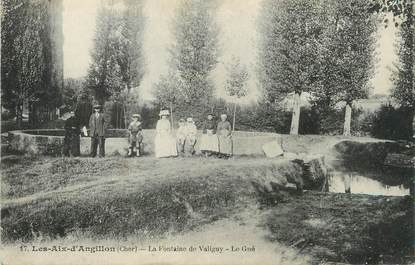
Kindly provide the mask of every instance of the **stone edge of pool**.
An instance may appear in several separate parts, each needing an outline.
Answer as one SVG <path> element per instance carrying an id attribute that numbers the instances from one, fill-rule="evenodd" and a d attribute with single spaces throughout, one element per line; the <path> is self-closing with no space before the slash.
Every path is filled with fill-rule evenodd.
<path id="1" fill-rule="evenodd" d="M 8 132 L 9 150 L 35 155 L 61 155 L 64 136 L 64 130 L 60 129 L 33 129 L 29 130 L 17 130 Z M 275 133 L 259 132 L 237 131 L 233 134 L 234 150 L 234 155 L 264 155 L 262 148 L 263 144 L 276 140 L 281 143 L 282 140 L 281 135 Z M 123 129 L 108 129 L 105 146 L 107 155 L 122 155 L 127 152 L 128 145 L 127 136 L 127 130 Z M 149 129 L 143 130 L 144 142 L 144 152 L 147 154 L 154 154 L 154 138 L 155 130 Z M 81 137 L 81 142 L 80 147 L 81 151 L 81 155 L 85 155 L 89 154 L 90 148 L 90 137 Z M 197 141 L 195 148 L 197 153 L 199 153 L 199 146 Z M 198 139 L 200 139 L 201 131 L 198 131 Z"/>

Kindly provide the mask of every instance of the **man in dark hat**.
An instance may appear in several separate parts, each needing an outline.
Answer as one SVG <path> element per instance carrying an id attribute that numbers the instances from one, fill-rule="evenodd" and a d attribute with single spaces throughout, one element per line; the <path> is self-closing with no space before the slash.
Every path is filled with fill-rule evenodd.
<path id="1" fill-rule="evenodd" d="M 92 113 L 90 117 L 89 122 L 91 141 L 91 157 L 95 157 L 97 154 L 97 149 L 99 145 L 99 157 L 104 157 L 105 155 L 105 131 L 106 123 L 104 117 L 104 116 L 101 112 L 101 106 L 99 105 L 95 105 L 94 108 L 94 113 Z"/>
<path id="2" fill-rule="evenodd" d="M 80 134 L 81 132 L 79 120 L 75 115 L 74 111 L 69 111 L 62 116 L 62 119 L 66 121 L 64 127 L 65 131 L 64 142 L 63 152 L 64 156 L 75 156 L 75 157 L 80 155 Z"/>

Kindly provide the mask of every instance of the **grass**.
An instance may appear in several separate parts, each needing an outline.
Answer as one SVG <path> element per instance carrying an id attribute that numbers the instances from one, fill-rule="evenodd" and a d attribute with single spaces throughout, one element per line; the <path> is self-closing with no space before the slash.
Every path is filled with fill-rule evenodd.
<path id="1" fill-rule="evenodd" d="M 289 202 L 270 208 L 270 212 L 263 223 L 270 231 L 270 240 L 282 242 L 288 245 L 295 245 L 303 254 L 310 254 L 320 260 L 358 264 L 375 264 L 384 262 L 388 264 L 401 264 L 406 262 L 413 252 L 412 242 L 413 238 L 413 217 L 412 200 L 409 196 L 404 198 L 360 195 L 315 193 L 307 193 L 302 196 L 293 197 Z"/>
<path id="2" fill-rule="evenodd" d="M 411 254 L 413 225 L 413 201 L 409 198 L 311 192 L 300 193 L 284 191 L 277 192 L 270 187 L 271 182 L 281 183 L 293 182 L 304 176 L 304 169 L 300 164 L 283 159 L 271 159 L 246 156 L 228 160 L 201 157 L 166 159 L 157 159 L 150 157 L 133 158 L 111 157 L 101 159 L 83 158 L 55 158 L 47 157 L 33 158 L 21 156 L 16 160 L 2 164 L 1 211 L 2 242 L 8 244 L 34 241 L 47 242 L 75 237 L 81 240 L 116 240 L 129 238 L 150 239 L 187 231 L 221 219 L 231 219 L 244 209 L 256 208 L 261 214 L 256 217 L 268 234 L 268 239 L 295 248 L 298 252 L 311 255 L 317 262 L 326 261 L 356 263 L 405 262 L 405 255 Z M 353 165 L 353 170 L 378 171 L 382 159 L 374 155 L 372 145 L 366 145 L 342 143 L 337 151 Z M 300 137 L 299 151 L 315 153 L 324 141 L 321 137 L 307 146 L 306 142 L 313 137 Z M 352 161 L 353 154 L 358 155 L 357 164 Z"/>
<path id="3" fill-rule="evenodd" d="M 197 158 L 157 159 L 147 157 L 136 159 L 112 158 L 96 159 L 86 158 L 64 159 L 45 158 L 11 166 L 4 171 L 2 194 L 3 200 L 2 215 L 3 241 L 30 240 L 36 237 L 62 237 L 77 230 L 98 236 L 125 237 L 131 234 L 161 234 L 171 230 L 180 231 L 197 223 L 217 219 L 230 209 L 236 209 L 244 206 L 247 201 L 254 199 L 255 193 L 251 181 L 264 185 L 272 180 L 283 182 L 294 174 L 302 174 L 297 169 L 298 165 L 282 160 L 244 158 L 236 160 L 226 160 Z"/>

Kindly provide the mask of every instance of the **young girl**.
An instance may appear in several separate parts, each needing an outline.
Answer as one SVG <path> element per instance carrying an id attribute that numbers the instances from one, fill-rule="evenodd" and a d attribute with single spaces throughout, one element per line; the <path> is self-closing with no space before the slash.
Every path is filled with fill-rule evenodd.
<path id="1" fill-rule="evenodd" d="M 141 117 L 139 114 L 134 114 L 132 117 L 133 120 L 129 125 L 128 129 L 129 133 L 129 137 L 128 139 L 129 143 L 129 147 L 128 156 L 132 156 L 134 152 L 138 158 L 139 155 L 140 156 L 142 150 L 141 149 L 142 142 L 143 138 L 142 133 L 142 125 L 140 121 Z"/>
<path id="2" fill-rule="evenodd" d="M 178 153 L 180 154 L 184 153 L 184 149 L 186 137 L 186 124 L 184 119 L 180 119 L 179 122 L 179 128 L 177 129 L 176 136 L 177 145 Z"/>
<path id="3" fill-rule="evenodd" d="M 185 148 L 184 148 L 186 155 L 190 156 L 194 154 L 195 150 L 194 151 L 194 147 L 196 143 L 197 128 L 195 124 L 195 123 L 191 117 L 189 117 L 188 119 L 187 117 L 187 122 L 185 126 L 186 130 L 185 129 L 186 134 L 185 141 Z"/>

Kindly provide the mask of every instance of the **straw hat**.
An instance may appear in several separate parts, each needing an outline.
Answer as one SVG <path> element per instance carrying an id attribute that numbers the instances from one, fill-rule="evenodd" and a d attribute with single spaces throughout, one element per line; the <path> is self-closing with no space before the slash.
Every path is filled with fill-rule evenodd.
<path id="1" fill-rule="evenodd" d="M 139 118 L 137 119 L 141 118 L 141 115 L 139 114 L 133 114 L 132 117 L 135 118 Z"/>
<path id="2" fill-rule="evenodd" d="M 187 117 L 187 122 L 189 122 L 193 123 L 194 122 L 192 118 L 190 116 L 188 119 Z"/>
<path id="3" fill-rule="evenodd" d="M 97 104 L 96 106 L 95 104 L 93 108 L 96 109 L 101 109 L 101 105 Z"/>
<path id="4" fill-rule="evenodd" d="M 166 116 L 170 115 L 169 110 L 161 110 L 159 114 L 159 116 Z"/>

